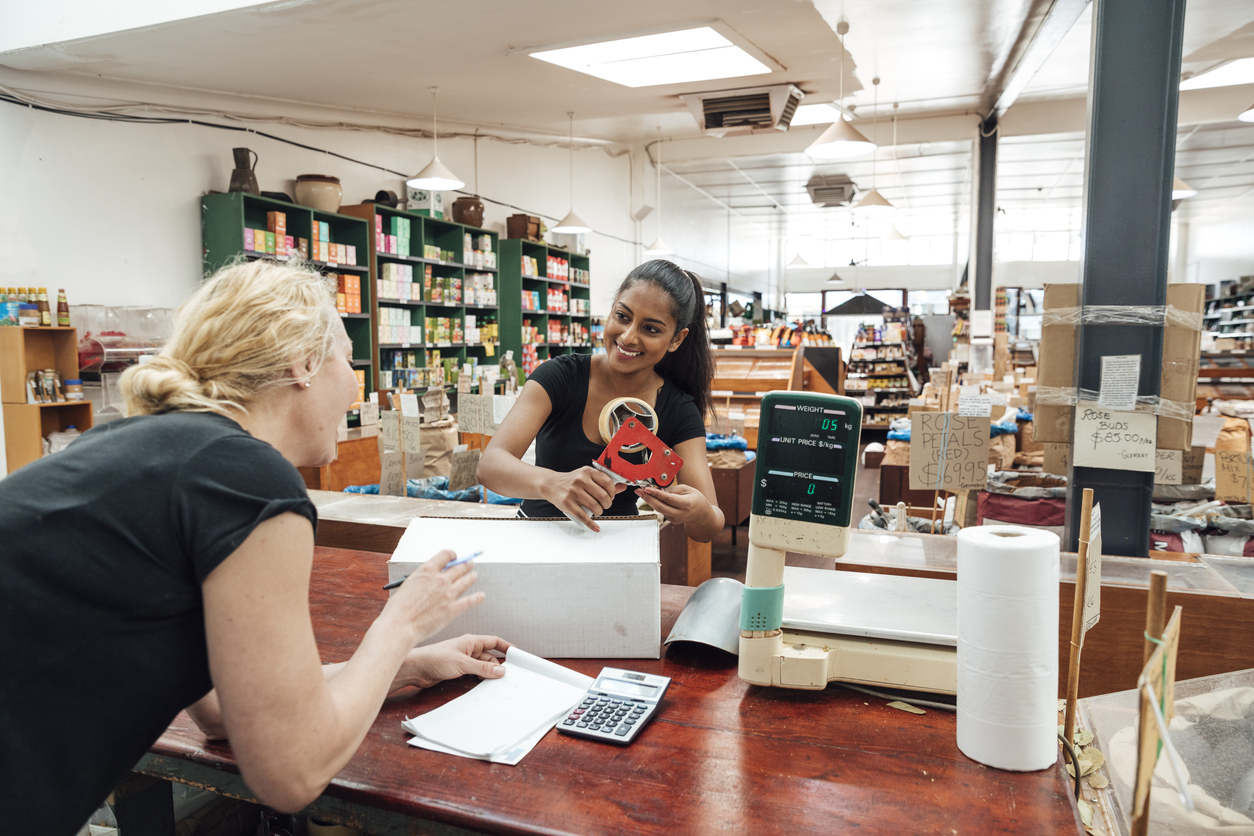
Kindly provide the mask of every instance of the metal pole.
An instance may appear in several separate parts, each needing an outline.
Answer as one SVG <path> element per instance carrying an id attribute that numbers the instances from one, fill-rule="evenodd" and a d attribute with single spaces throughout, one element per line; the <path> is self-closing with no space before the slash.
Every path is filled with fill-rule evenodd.
<path id="1" fill-rule="evenodd" d="M 1099 305 L 1164 305 L 1166 297 L 1171 201 L 1185 0 L 1097 0 L 1094 10 L 1085 189 L 1084 251 L 1081 266 L 1081 304 L 1085 309 Z M 1148 555 L 1153 473 L 1074 467 L 1070 471 L 1067 517 L 1067 547 L 1076 549 L 1082 490 L 1092 487 L 1097 501 L 1118 511 L 1103 517 L 1103 547 L 1109 554 L 1141 556 Z M 1081 389 L 1101 390 L 1101 357 L 1108 355 L 1141 355 L 1138 395 L 1153 396 L 1160 392 L 1162 324 L 1082 323 L 1077 329 L 1075 380 Z"/>
<path id="2" fill-rule="evenodd" d="M 987 121 L 981 124 L 978 146 L 978 183 L 975 252 L 975 272 L 973 289 L 972 310 L 991 311 L 991 294 L 993 261 L 996 176 L 998 142 L 996 122 Z"/>

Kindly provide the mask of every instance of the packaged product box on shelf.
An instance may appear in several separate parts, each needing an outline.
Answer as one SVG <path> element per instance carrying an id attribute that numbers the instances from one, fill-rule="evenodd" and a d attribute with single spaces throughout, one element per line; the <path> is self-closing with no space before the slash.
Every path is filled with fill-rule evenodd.
<path id="1" fill-rule="evenodd" d="M 408 188 L 406 193 L 407 199 L 406 208 L 410 211 L 437 219 L 444 219 L 444 201 L 442 192 L 422 189 Z"/>
<path id="2" fill-rule="evenodd" d="M 254 251 L 254 229 L 246 227 L 244 229 L 244 247 L 245 251 Z"/>

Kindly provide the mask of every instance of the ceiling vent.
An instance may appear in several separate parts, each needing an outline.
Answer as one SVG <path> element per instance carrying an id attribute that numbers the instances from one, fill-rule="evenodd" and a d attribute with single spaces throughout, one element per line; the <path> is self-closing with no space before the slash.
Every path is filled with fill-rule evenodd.
<path id="1" fill-rule="evenodd" d="M 793 84 L 778 85 L 683 95 L 679 96 L 687 105 L 704 133 L 717 136 L 741 135 L 770 130 L 787 131 L 798 106 L 805 94 Z"/>
<path id="2" fill-rule="evenodd" d="M 815 174 L 808 182 L 806 186 L 813 203 L 823 207 L 836 207 L 850 204 L 856 193 L 856 186 L 848 176 L 843 174 L 824 176 Z"/>

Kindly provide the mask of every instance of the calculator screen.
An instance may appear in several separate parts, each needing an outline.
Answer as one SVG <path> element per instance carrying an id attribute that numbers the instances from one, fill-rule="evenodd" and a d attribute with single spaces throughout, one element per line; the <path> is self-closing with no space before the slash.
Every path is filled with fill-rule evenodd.
<path id="1" fill-rule="evenodd" d="M 595 687 L 599 689 L 610 692 L 634 696 L 651 697 L 655 695 L 659 689 L 655 686 L 612 679 L 599 679 Z"/>

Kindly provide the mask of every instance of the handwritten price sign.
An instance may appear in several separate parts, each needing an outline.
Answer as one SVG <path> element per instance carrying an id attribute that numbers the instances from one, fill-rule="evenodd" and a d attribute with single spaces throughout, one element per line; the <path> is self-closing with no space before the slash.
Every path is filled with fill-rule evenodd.
<path id="1" fill-rule="evenodd" d="M 1083 402 L 1076 405 L 1074 439 L 1074 465 L 1129 471 L 1155 472 L 1156 466 L 1157 416 L 1151 413 L 1131 412 L 1119 412 L 1103 408 L 1092 402 Z"/>
<path id="2" fill-rule="evenodd" d="M 1254 494 L 1252 487 L 1254 480 L 1254 464 L 1249 453 L 1228 451 L 1215 451 L 1216 500 L 1250 504 Z"/>
<path id="3" fill-rule="evenodd" d="M 989 452 L 990 420 L 986 417 L 967 417 L 951 412 L 915 412 L 911 419 L 909 487 L 913 490 L 929 490 L 956 491 L 972 488 L 983 488 L 987 482 L 987 468 Z"/>

